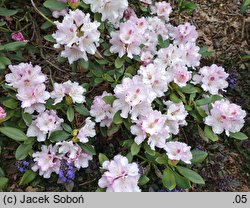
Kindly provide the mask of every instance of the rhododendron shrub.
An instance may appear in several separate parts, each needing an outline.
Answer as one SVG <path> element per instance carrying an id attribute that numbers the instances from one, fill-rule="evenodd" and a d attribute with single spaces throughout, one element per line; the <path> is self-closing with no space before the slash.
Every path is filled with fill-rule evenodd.
<path id="1" fill-rule="evenodd" d="M 20 143 L 15 154 L 17 160 L 30 159 L 24 169 L 31 175 L 53 180 L 56 176 L 58 184 L 64 184 L 67 190 L 72 190 L 75 180 L 85 180 L 77 175 L 92 167 L 94 163 L 99 174 L 92 176 L 99 187 L 92 187 L 98 191 L 117 192 L 134 192 L 147 191 L 151 184 L 155 184 L 173 191 L 176 187 L 189 190 L 194 184 L 206 184 L 196 170 L 196 164 L 204 161 L 208 153 L 200 150 L 190 142 L 192 135 L 185 135 L 186 128 L 199 133 L 201 139 L 211 143 L 223 138 L 244 140 L 248 138 L 242 131 L 246 113 L 240 106 L 229 101 L 226 96 L 228 74 L 224 68 L 215 64 L 208 66 L 201 66 L 202 50 L 197 43 L 198 33 L 195 26 L 187 22 L 176 26 L 171 23 L 172 6 L 167 1 L 140 0 L 135 3 L 125 0 L 64 1 L 60 0 L 60 10 L 45 2 L 44 6 L 52 10 L 54 21 L 53 34 L 49 37 L 58 53 L 59 60 L 63 60 L 65 65 L 70 64 L 79 75 L 76 80 L 68 80 L 67 76 L 63 77 L 63 81 L 54 80 L 43 67 L 29 63 L 9 64 L 3 87 L 6 96 L 0 106 L 0 133 Z M 16 34 L 11 38 L 23 41 L 20 34 Z M 113 145 L 115 150 L 110 152 L 107 144 Z"/>

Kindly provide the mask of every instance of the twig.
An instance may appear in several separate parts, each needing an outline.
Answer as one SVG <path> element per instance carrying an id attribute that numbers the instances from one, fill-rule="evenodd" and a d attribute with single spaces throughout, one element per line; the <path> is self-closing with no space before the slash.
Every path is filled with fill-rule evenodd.
<path id="1" fill-rule="evenodd" d="M 95 181 L 97 179 L 95 178 L 91 180 L 83 183 L 79 184 L 79 186 L 83 186 L 91 183 Z"/>
<path id="2" fill-rule="evenodd" d="M 31 0 L 31 3 L 37 13 L 39 14 L 45 19 L 53 25 L 55 25 L 55 23 L 47 17 L 40 11 L 39 10 L 34 3 L 34 2 L 35 1 Z"/>

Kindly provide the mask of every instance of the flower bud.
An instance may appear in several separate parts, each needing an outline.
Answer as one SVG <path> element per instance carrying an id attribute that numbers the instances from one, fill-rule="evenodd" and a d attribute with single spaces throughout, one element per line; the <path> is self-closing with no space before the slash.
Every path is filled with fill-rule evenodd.
<path id="1" fill-rule="evenodd" d="M 66 105 L 71 106 L 73 103 L 73 101 L 71 97 L 70 96 L 66 96 L 65 99 L 65 101 Z"/>
<path id="2" fill-rule="evenodd" d="M 22 33 L 20 32 L 15 32 L 17 33 L 12 33 L 12 34 L 11 38 L 16 41 L 26 41 Z"/>
<path id="3" fill-rule="evenodd" d="M 69 0 L 67 1 L 69 6 L 74 10 L 79 7 L 80 3 L 80 0 Z"/>
<path id="4" fill-rule="evenodd" d="M 79 130 L 78 129 L 74 129 L 72 132 L 72 136 L 75 137 L 78 135 Z"/>
<path id="5" fill-rule="evenodd" d="M 2 123 L 6 117 L 6 113 L 4 109 L 0 106 L 0 123 Z"/>

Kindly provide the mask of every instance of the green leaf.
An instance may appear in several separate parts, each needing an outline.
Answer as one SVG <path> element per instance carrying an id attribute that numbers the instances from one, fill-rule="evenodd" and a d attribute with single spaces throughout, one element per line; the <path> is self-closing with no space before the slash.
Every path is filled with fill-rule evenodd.
<path id="1" fill-rule="evenodd" d="M 31 125 L 32 121 L 32 115 L 31 115 L 27 113 L 22 112 L 22 117 L 24 121 L 27 126 Z"/>
<path id="2" fill-rule="evenodd" d="M 64 123 L 60 125 L 62 126 L 62 127 L 66 132 L 71 133 L 73 130 L 70 125 L 69 125 L 65 123 Z"/>
<path id="3" fill-rule="evenodd" d="M 173 190 L 176 186 L 175 176 L 172 170 L 168 168 L 166 168 L 163 173 L 162 181 L 164 186 L 168 188 L 169 190 Z"/>
<path id="4" fill-rule="evenodd" d="M 0 177 L 6 176 L 5 175 L 4 170 L 0 167 Z"/>
<path id="5" fill-rule="evenodd" d="M 161 156 L 162 157 L 157 157 L 156 160 L 157 163 L 160 164 L 167 164 L 168 162 L 169 161 L 165 158 Z"/>
<path id="6" fill-rule="evenodd" d="M 9 180 L 7 179 L 9 178 L 4 177 L 0 177 L 0 190 L 4 189 L 7 185 Z"/>
<path id="7" fill-rule="evenodd" d="M 22 144 L 16 149 L 15 156 L 16 160 L 21 160 L 25 159 L 28 155 L 29 153 L 32 149 L 33 144 Z"/>
<path id="8" fill-rule="evenodd" d="M 4 101 L 3 100 L 3 105 L 8 108 L 13 109 L 17 109 L 18 107 L 18 102 L 14 99 L 12 98 L 10 98 L 8 99 Z"/>
<path id="9" fill-rule="evenodd" d="M 197 87 L 194 86 L 190 84 L 187 84 L 187 86 L 180 88 L 181 92 L 188 94 L 192 94 L 198 92 L 199 92 L 197 88 Z"/>
<path id="10" fill-rule="evenodd" d="M 106 73 L 106 74 L 103 75 L 103 79 L 106 81 L 111 82 L 111 83 L 115 81 L 110 75 Z"/>
<path id="11" fill-rule="evenodd" d="M 162 48 L 166 48 L 170 45 L 170 41 L 168 40 L 164 40 L 160 34 L 158 37 L 158 43 L 161 49 Z"/>
<path id="12" fill-rule="evenodd" d="M 245 134 L 241 132 L 238 132 L 234 133 L 230 133 L 230 136 L 229 137 L 239 140 L 247 140 L 248 138 L 249 137 Z"/>
<path id="13" fill-rule="evenodd" d="M 0 57 L 0 62 L 5 65 L 10 65 L 11 63 L 10 59 L 6 57 L 2 57 L 4 56 Z"/>
<path id="14" fill-rule="evenodd" d="M 199 184 L 205 184 L 205 183 L 202 177 L 197 173 L 187 168 L 179 166 L 176 166 L 176 168 L 180 174 L 184 176 L 186 178 L 194 183 Z"/>
<path id="15" fill-rule="evenodd" d="M 112 105 L 113 103 L 116 99 L 116 97 L 114 96 L 106 96 L 102 98 L 106 104 L 108 104 Z"/>
<path id="16" fill-rule="evenodd" d="M 91 155 L 96 155 L 96 152 L 93 146 L 89 144 L 82 144 L 81 146 L 85 152 Z"/>
<path id="17" fill-rule="evenodd" d="M 174 174 L 176 183 L 178 187 L 182 188 L 183 189 L 187 189 L 191 187 L 190 181 L 184 177 L 183 177 L 177 173 L 175 172 Z"/>
<path id="18" fill-rule="evenodd" d="M 102 154 L 103 153 L 99 153 L 98 157 L 99 159 L 99 163 L 102 165 L 104 162 L 109 160 L 106 155 Z"/>
<path id="19" fill-rule="evenodd" d="M 30 183 L 36 178 L 37 174 L 38 173 L 31 171 L 33 170 L 27 170 L 22 177 L 20 181 L 19 185 L 22 186 L 26 185 Z"/>
<path id="20" fill-rule="evenodd" d="M 6 8 L 0 7 L 0 16 L 11 16 L 15 15 L 18 11 L 19 10 L 10 10 Z"/>
<path id="21" fill-rule="evenodd" d="M 250 0 L 244 0 L 243 4 L 241 6 L 241 13 L 244 13 L 249 9 L 250 5 Z"/>
<path id="22" fill-rule="evenodd" d="M 217 135 L 213 132 L 211 127 L 206 125 L 204 131 L 206 137 L 213 141 L 218 141 L 219 139 L 218 135 Z"/>
<path id="23" fill-rule="evenodd" d="M 70 137 L 70 134 L 62 130 L 57 130 L 59 131 L 55 131 L 50 134 L 49 140 L 53 142 L 65 141 L 66 140 Z"/>
<path id="24" fill-rule="evenodd" d="M 124 63 L 124 59 L 123 58 L 117 57 L 117 59 L 115 61 L 115 67 L 117 68 L 121 68 L 122 67 Z"/>
<path id="25" fill-rule="evenodd" d="M 138 183 L 141 187 L 142 186 L 148 183 L 150 180 L 146 175 L 142 175 L 139 180 Z"/>
<path id="26" fill-rule="evenodd" d="M 209 51 L 207 46 L 203 46 L 205 47 L 201 47 L 199 51 L 199 52 L 203 58 L 208 58 L 213 56 L 214 55 L 214 51 Z"/>
<path id="27" fill-rule="evenodd" d="M 24 141 L 28 139 L 28 137 L 20 130 L 16 128 L 10 127 L 1 127 L 0 130 L 1 133 L 12 139 L 16 141 Z"/>
<path id="28" fill-rule="evenodd" d="M 191 152 L 193 157 L 191 161 L 192 164 L 197 164 L 201 163 L 207 158 L 208 154 L 209 153 L 199 150 L 192 150 Z"/>
<path id="29" fill-rule="evenodd" d="M 75 110 L 80 114 L 87 117 L 88 115 L 89 117 L 90 113 L 88 109 L 82 104 L 78 104 L 75 106 Z"/>
<path id="30" fill-rule="evenodd" d="M 68 121 L 72 122 L 74 119 L 74 109 L 71 107 L 70 106 L 67 110 L 67 117 Z"/>
<path id="31" fill-rule="evenodd" d="M 120 111 L 116 112 L 116 113 L 113 118 L 113 123 L 117 125 L 118 125 L 123 123 L 123 120 L 120 114 Z"/>
<path id="32" fill-rule="evenodd" d="M 204 132 L 200 126 L 198 124 L 198 132 L 200 136 L 204 141 L 209 142 L 209 139 L 206 137 Z"/>
<path id="33" fill-rule="evenodd" d="M 141 145 L 139 145 L 135 143 L 133 143 L 131 147 L 131 153 L 133 156 L 138 154 L 140 150 Z"/>
<path id="34" fill-rule="evenodd" d="M 56 40 L 51 36 L 53 35 L 45 35 L 44 38 L 46 40 L 53 43 L 56 43 Z"/>
<path id="35" fill-rule="evenodd" d="M 120 125 L 118 125 L 112 124 L 108 129 L 107 133 L 108 137 L 110 137 L 119 131 L 120 127 Z"/>
<path id="36" fill-rule="evenodd" d="M 56 0 L 46 0 L 43 4 L 45 7 L 53 10 L 62 10 L 66 8 L 67 6 L 67 4 L 63 2 L 60 2 Z"/>
<path id="37" fill-rule="evenodd" d="M 9 51 L 16 51 L 21 48 L 25 46 L 27 43 L 22 41 L 15 41 L 17 42 L 12 42 L 4 45 L 4 50 Z"/>
<path id="38" fill-rule="evenodd" d="M 150 148 L 150 146 L 146 143 L 144 143 L 143 146 L 145 150 L 145 153 L 146 151 L 149 155 L 154 156 L 155 156 L 156 152 Z"/>
<path id="39" fill-rule="evenodd" d="M 175 103 L 179 103 L 183 101 L 174 93 L 171 93 L 170 96 L 170 100 L 174 102 Z"/>

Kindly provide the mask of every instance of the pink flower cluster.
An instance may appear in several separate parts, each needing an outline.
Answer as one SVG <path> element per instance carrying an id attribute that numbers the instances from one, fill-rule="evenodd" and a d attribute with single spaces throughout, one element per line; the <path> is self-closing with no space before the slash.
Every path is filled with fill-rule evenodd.
<path id="1" fill-rule="evenodd" d="M 229 132 L 235 133 L 240 131 L 244 124 L 244 119 L 246 116 L 246 111 L 242 110 L 241 107 L 235 104 L 231 103 L 227 100 L 220 100 L 211 105 L 213 106 L 211 110 L 210 109 L 210 113 L 205 119 L 205 124 L 206 124 L 212 127 L 213 132 L 217 134 L 221 134 L 224 130 L 226 134 L 228 137 L 231 133 Z"/>
<path id="2" fill-rule="evenodd" d="M 46 81 L 47 77 L 41 71 L 41 67 L 39 66 L 32 67 L 34 66 L 30 63 L 31 64 L 25 63 L 21 63 L 18 65 L 10 65 L 9 68 L 12 72 L 8 74 L 5 77 L 6 82 L 11 86 L 17 89 L 17 97 L 22 103 L 21 107 L 26 109 L 24 110 L 29 113 L 33 113 L 35 110 L 39 112 L 41 112 L 45 110 L 44 103 L 45 105 L 46 101 L 50 98 L 50 93 L 46 91 L 46 87 L 44 83 Z"/>
<path id="3" fill-rule="evenodd" d="M 40 152 L 33 153 L 33 159 L 35 163 L 32 168 L 33 171 L 39 171 L 39 175 L 44 177 L 45 178 L 50 178 L 52 173 L 54 173 L 58 174 L 60 169 L 61 163 L 64 159 L 65 160 L 69 163 L 74 165 L 77 169 L 84 168 L 88 167 L 89 160 L 92 160 L 92 155 L 90 155 L 83 151 L 81 147 L 77 144 L 73 143 L 72 141 L 68 142 L 64 141 L 65 142 L 59 142 L 54 145 L 55 146 L 49 145 L 50 146 L 42 145 L 41 150 Z"/>
<path id="4" fill-rule="evenodd" d="M 57 21 L 55 23 L 57 27 L 57 32 L 52 35 L 55 40 L 58 43 L 53 46 L 58 49 L 60 46 L 64 46 L 64 49 L 61 54 L 62 57 L 68 58 L 70 64 L 77 60 L 81 59 L 88 60 L 87 53 L 92 55 L 96 52 L 100 35 L 100 32 L 97 30 L 101 23 L 94 21 L 93 23 L 90 18 L 90 14 L 86 14 L 78 9 L 74 11 L 70 10 L 68 14 L 65 15 L 63 20 L 61 23 Z"/>
<path id="5" fill-rule="evenodd" d="M 169 16 L 172 11 L 172 8 L 169 3 L 168 3 L 164 1 L 160 2 L 155 3 L 155 5 L 151 7 L 151 10 L 153 14 L 157 14 L 158 17 L 162 18 L 166 21 L 169 21 Z"/>
<path id="6" fill-rule="evenodd" d="M 99 13 L 102 15 L 102 19 L 100 20 L 104 21 L 107 20 L 115 26 L 118 26 L 120 21 L 123 17 L 123 15 L 125 11 L 128 7 L 128 0 L 118 0 L 120 1 L 114 0 L 83 0 L 86 4 L 90 4 L 91 11 L 95 13 Z"/>
<path id="7" fill-rule="evenodd" d="M 54 105 L 61 102 L 66 95 L 71 97 L 73 103 L 81 103 L 85 102 L 85 96 L 83 96 L 83 93 L 86 92 L 86 89 L 79 85 L 79 83 L 75 82 L 71 82 L 70 80 L 61 84 L 55 83 L 54 86 L 54 91 L 51 92 L 51 98 L 55 99 Z"/>
<path id="8" fill-rule="evenodd" d="M 192 148 L 189 146 L 187 146 L 187 144 L 179 142 L 167 142 L 165 148 L 167 155 L 170 160 L 176 161 L 180 161 L 180 160 L 184 162 L 184 163 L 191 164 L 192 154 L 190 150 Z"/>
<path id="9" fill-rule="evenodd" d="M 102 188 L 106 188 L 107 193 L 108 192 L 139 192 L 141 191 L 139 187 L 138 186 L 138 181 L 140 177 L 138 165 L 135 163 L 129 163 L 127 158 L 120 155 L 116 155 L 113 160 L 109 161 L 105 161 L 102 166 L 102 167 L 105 171 L 98 183 L 98 185 Z"/>
<path id="10" fill-rule="evenodd" d="M 59 130 L 62 128 L 60 126 L 63 121 L 63 119 L 59 118 L 54 110 L 47 110 L 41 113 L 36 116 L 34 116 L 34 120 L 33 120 L 31 125 L 28 128 L 27 132 L 27 136 L 32 137 L 37 137 L 37 140 L 40 142 L 45 141 L 48 133 L 49 134 L 53 132 L 54 131 Z"/>
<path id="11" fill-rule="evenodd" d="M 95 123 L 90 120 L 91 118 L 89 117 L 85 119 L 85 124 L 79 131 L 77 137 L 80 141 L 82 143 L 86 143 L 90 140 L 87 138 L 91 137 L 94 137 L 96 135 L 95 128 Z"/>
<path id="12" fill-rule="evenodd" d="M 112 94 L 105 91 L 101 96 L 96 96 L 94 99 L 93 103 L 91 107 L 90 114 L 93 118 L 94 117 L 96 122 L 100 122 L 100 126 L 102 127 L 106 126 L 108 127 L 111 125 L 115 111 L 113 107 L 109 104 L 106 104 L 103 99 L 106 96 L 112 96 Z"/>
<path id="13" fill-rule="evenodd" d="M 16 41 L 19 41 L 28 42 L 28 40 L 26 40 L 21 32 L 15 32 L 17 33 L 12 33 L 11 38 Z"/>
<path id="14" fill-rule="evenodd" d="M 199 83 L 203 84 L 200 86 L 204 89 L 203 90 L 208 92 L 214 95 L 219 94 L 219 90 L 223 90 L 228 87 L 228 82 L 225 80 L 228 78 L 229 74 L 225 72 L 224 68 L 218 66 L 214 64 L 213 65 L 209 67 L 207 66 L 204 67 L 199 70 L 199 74 L 194 75 L 193 80 L 194 80 L 193 83 L 195 84 L 199 84 Z"/>

